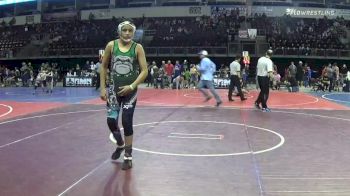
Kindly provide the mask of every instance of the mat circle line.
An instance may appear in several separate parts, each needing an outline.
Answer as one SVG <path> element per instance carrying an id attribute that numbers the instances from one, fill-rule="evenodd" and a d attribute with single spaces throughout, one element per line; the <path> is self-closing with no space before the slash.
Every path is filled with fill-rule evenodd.
<path id="1" fill-rule="evenodd" d="M 135 127 L 154 124 L 171 123 L 205 123 L 226 124 L 242 126 L 245 126 L 250 128 L 257 129 L 265 131 L 272 133 L 280 138 L 280 142 L 276 145 L 270 148 L 262 150 L 256 151 L 250 151 L 234 153 L 216 154 L 192 154 L 176 153 L 172 153 L 153 151 L 143 149 L 135 147 L 133 147 L 134 150 L 147 153 L 153 154 L 164 155 L 172 156 L 193 157 L 214 157 L 235 156 L 240 155 L 255 154 L 259 154 L 271 151 L 276 149 L 280 147 L 284 144 L 285 140 L 284 137 L 280 134 L 272 130 L 260 127 L 252 126 L 239 123 L 226 122 L 210 121 L 164 121 L 160 122 L 152 122 L 137 124 L 133 126 Z M 111 135 L 110 133 L 109 138 L 113 143 L 117 143 L 116 142 L 112 134 Z"/>
<path id="2" fill-rule="evenodd" d="M 317 97 L 309 96 L 310 97 L 314 99 L 313 101 L 305 102 L 301 103 L 289 104 L 280 105 L 282 104 L 269 104 L 270 107 L 286 107 L 297 106 L 313 104 L 319 102 L 319 99 Z M 145 101 L 139 100 L 138 102 L 148 103 L 150 104 L 166 106 L 186 106 L 182 104 L 169 104 L 161 102 L 151 101 Z M 241 106 L 238 108 L 251 108 L 251 106 L 247 107 Z M 196 105 L 199 106 L 207 106 L 205 105 Z"/>
<path id="3" fill-rule="evenodd" d="M 203 99 L 203 96 L 197 96 L 199 97 L 195 96 L 193 96 L 191 95 L 196 93 L 189 93 L 182 95 L 185 97 L 199 99 Z M 254 98 L 254 96 L 249 94 L 247 95 L 248 94 L 243 95 L 246 97 L 244 98 L 248 98 L 251 99 L 249 98 Z M 234 94 L 233 97 L 236 97 Z M 219 95 L 223 95 L 221 94 L 219 93 Z M 225 96 L 227 95 L 226 93 Z"/>
<path id="4" fill-rule="evenodd" d="M 0 106 L 3 106 L 8 108 L 8 111 L 2 114 L 0 114 L 0 118 L 5 116 L 11 113 L 12 113 L 13 109 L 11 106 L 3 104 L 0 104 Z"/>
<path id="5" fill-rule="evenodd" d="M 350 101 L 347 101 L 339 100 L 326 97 L 330 95 L 335 95 L 344 94 L 349 95 L 350 98 L 350 93 L 329 93 L 327 94 L 322 95 L 322 98 L 332 101 L 346 103 L 350 103 Z"/>

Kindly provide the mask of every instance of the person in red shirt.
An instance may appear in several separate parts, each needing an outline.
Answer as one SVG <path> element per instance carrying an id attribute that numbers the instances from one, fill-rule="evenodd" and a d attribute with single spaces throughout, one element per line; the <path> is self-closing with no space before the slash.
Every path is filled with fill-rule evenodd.
<path id="1" fill-rule="evenodd" d="M 165 71 L 168 81 L 169 85 L 172 84 L 172 77 L 174 73 L 174 65 L 172 64 L 170 60 L 169 59 L 166 65 L 165 63 Z"/>

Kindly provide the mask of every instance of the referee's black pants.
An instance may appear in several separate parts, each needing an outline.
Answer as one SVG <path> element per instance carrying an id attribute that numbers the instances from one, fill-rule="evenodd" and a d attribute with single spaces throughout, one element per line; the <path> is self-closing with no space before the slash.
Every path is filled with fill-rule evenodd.
<path id="1" fill-rule="evenodd" d="M 269 77 L 267 76 L 258 76 L 258 83 L 261 91 L 260 92 L 258 97 L 255 103 L 259 105 L 260 103 L 262 104 L 262 108 L 267 108 L 267 102 L 269 95 Z"/>
<path id="2" fill-rule="evenodd" d="M 330 82 L 329 89 L 328 89 L 330 93 L 334 88 L 334 82 L 335 84 L 334 79 L 333 77 L 329 77 Z"/>
<path id="3" fill-rule="evenodd" d="M 239 77 L 236 75 L 231 75 L 230 78 L 230 84 L 228 94 L 228 99 L 231 100 L 232 100 L 232 93 L 235 86 L 237 87 L 238 94 L 240 97 L 242 101 L 244 98 L 244 96 L 241 89 L 241 83 Z"/>

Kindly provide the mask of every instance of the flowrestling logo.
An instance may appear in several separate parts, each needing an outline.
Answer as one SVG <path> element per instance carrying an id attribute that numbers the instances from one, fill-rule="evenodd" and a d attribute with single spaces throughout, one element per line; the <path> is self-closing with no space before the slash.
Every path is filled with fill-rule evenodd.
<path id="1" fill-rule="evenodd" d="M 287 8 L 286 11 L 286 15 L 297 16 L 335 16 L 336 14 L 336 10 L 332 9 L 325 9 L 321 10 L 317 9 L 303 9 Z"/>

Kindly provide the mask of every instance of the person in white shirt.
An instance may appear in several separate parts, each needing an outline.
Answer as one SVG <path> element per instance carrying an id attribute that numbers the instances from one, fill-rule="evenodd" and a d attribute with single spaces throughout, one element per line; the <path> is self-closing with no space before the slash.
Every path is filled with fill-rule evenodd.
<path id="1" fill-rule="evenodd" d="M 241 57 L 242 56 L 238 55 L 234 58 L 236 59 L 230 64 L 230 84 L 228 94 L 228 100 L 230 101 L 234 101 L 232 98 L 232 93 L 235 86 L 236 86 L 238 93 L 239 97 L 240 95 L 241 101 L 247 100 L 245 99 L 243 92 L 242 94 L 241 85 L 241 81 L 240 83 L 241 76 L 240 71 L 241 67 L 240 63 Z"/>
<path id="2" fill-rule="evenodd" d="M 94 70 L 95 72 L 96 66 L 93 61 L 91 61 L 90 68 L 90 69 L 93 73 Z"/>
<path id="3" fill-rule="evenodd" d="M 53 76 L 54 76 L 52 68 L 48 68 L 48 69 L 45 74 L 46 74 L 46 80 L 47 88 L 46 92 L 49 93 L 53 94 L 52 93 L 53 89 Z"/>
<path id="4" fill-rule="evenodd" d="M 269 112 L 270 110 L 267 106 L 267 102 L 269 95 L 269 82 L 271 77 L 272 79 L 273 75 L 273 63 L 271 59 L 270 59 L 273 53 L 272 49 L 266 52 L 266 56 L 260 57 L 257 64 L 257 76 L 258 82 L 260 89 L 261 90 L 257 99 L 255 102 L 255 106 L 257 109 L 261 109 L 260 104 L 262 105 L 262 110 L 265 112 Z"/>
<path id="5" fill-rule="evenodd" d="M 280 88 L 280 81 L 281 77 L 279 73 L 275 71 L 274 70 L 273 77 L 273 83 L 272 90 L 277 89 L 275 90 L 279 90 Z"/>

